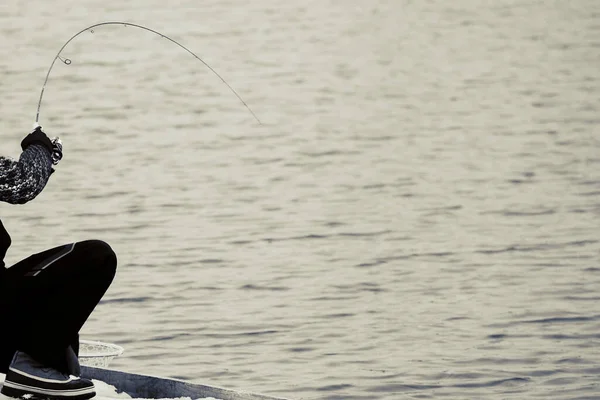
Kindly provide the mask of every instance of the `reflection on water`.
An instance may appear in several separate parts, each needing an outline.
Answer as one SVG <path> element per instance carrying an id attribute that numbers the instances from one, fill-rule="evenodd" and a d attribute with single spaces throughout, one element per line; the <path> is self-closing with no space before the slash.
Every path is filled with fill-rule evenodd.
<path id="1" fill-rule="evenodd" d="M 59 243 L 96 237 L 112 243 L 121 263 L 116 281 L 84 330 L 85 337 L 117 343 L 127 349 L 114 368 L 296 398 L 319 399 L 478 398 L 591 398 L 598 396 L 600 253 L 600 142 L 597 137 L 600 47 L 599 3 L 592 1 L 530 3 L 525 1 L 473 2 L 315 2 L 234 1 L 197 4 L 188 0 L 172 6 L 157 2 L 132 2 L 116 5 L 90 0 L 62 7 L 44 2 L 7 4 L 0 15 L 3 154 L 17 155 L 19 139 L 29 129 L 48 65 L 64 41 L 84 26 L 107 20 L 123 20 L 143 24 L 179 40 L 211 65 L 238 91 L 265 124 L 260 126 L 221 81 L 183 50 L 148 32 L 121 27 L 103 27 L 77 38 L 62 53 L 74 63 L 56 65 L 44 95 L 40 123 L 65 141 L 65 157 L 44 194 L 26 207 L 2 206 L 2 218 L 14 240 L 7 262 Z"/>

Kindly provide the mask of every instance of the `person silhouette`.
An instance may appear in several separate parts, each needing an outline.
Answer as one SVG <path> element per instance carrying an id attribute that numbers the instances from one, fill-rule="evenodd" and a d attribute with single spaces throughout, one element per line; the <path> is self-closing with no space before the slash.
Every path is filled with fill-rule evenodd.
<path id="1" fill-rule="evenodd" d="M 0 372 L 7 374 L 0 393 L 12 397 L 35 397 L 78 400 L 88 399 L 96 395 L 93 381 L 81 377 L 81 371 L 78 359 L 80 330 L 111 284 L 116 274 L 117 258 L 111 247 L 101 240 L 87 240 L 59 246 L 30 256 L 10 267 L 5 269 L 4 257 L 12 241 L 0 219 Z M 58 138 L 50 139 L 39 125 L 21 141 L 22 152 L 18 161 L 5 157 L 0 157 L 0 201 L 12 204 L 24 204 L 35 198 L 44 188 L 63 154 L 62 142 Z"/>

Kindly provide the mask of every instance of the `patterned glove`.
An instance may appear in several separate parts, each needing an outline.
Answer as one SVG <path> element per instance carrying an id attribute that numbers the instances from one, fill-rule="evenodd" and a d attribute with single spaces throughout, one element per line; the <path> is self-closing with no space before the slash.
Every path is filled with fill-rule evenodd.
<path id="1" fill-rule="evenodd" d="M 59 137 L 56 137 L 51 139 L 52 147 L 53 147 L 52 154 L 53 165 L 57 165 L 62 158 L 63 156 L 63 151 L 62 153 L 63 147 L 62 142 Z"/>

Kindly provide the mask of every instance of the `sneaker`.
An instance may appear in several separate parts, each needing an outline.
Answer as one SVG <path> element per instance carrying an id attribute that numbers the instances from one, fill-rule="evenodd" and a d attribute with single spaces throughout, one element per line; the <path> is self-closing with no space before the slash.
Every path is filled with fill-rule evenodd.
<path id="1" fill-rule="evenodd" d="M 96 395 L 94 385 L 91 380 L 81 378 L 70 375 L 64 374 L 55 369 L 46 367 L 36 361 L 24 352 L 16 352 L 10 365 L 1 392 L 3 394 L 10 397 L 29 399 L 33 398 L 52 399 L 58 399 L 83 400 L 92 398 Z"/>

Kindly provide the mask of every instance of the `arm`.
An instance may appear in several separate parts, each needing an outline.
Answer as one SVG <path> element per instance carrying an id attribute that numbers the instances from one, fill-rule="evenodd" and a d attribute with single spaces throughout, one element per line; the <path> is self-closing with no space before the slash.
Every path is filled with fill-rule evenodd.
<path id="1" fill-rule="evenodd" d="M 3 157 L 0 157 L 0 201 L 7 202 L 13 204 L 23 204 L 35 198 L 42 190 L 45 186 L 52 172 L 53 158 L 48 146 L 38 141 L 34 141 L 27 144 L 18 161 Z"/>

